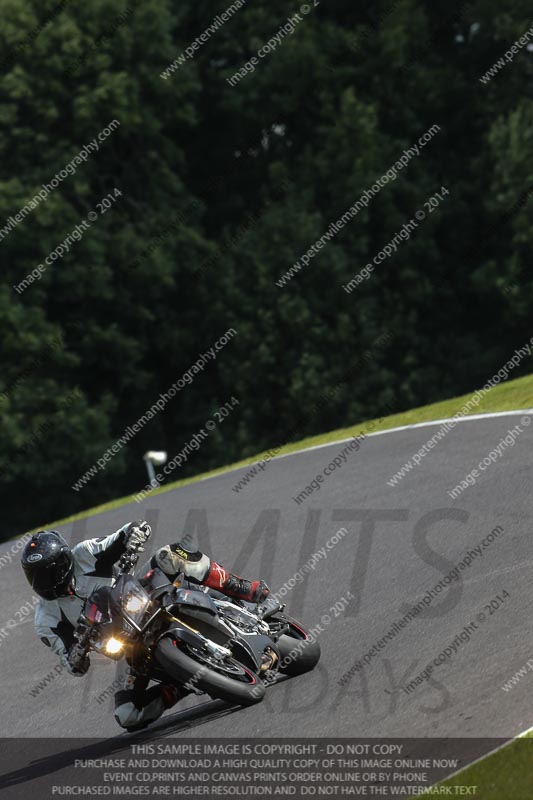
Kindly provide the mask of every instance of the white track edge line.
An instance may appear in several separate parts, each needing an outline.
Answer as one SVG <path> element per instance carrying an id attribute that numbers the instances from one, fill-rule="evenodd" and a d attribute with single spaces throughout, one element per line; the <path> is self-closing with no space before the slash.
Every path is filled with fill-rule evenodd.
<path id="1" fill-rule="evenodd" d="M 488 419 L 506 416 L 513 416 L 525 414 L 533 414 L 533 408 L 529 408 L 499 412 L 489 412 L 480 414 L 470 415 L 458 418 L 451 417 L 432 421 L 428 421 L 400 426 L 379 431 L 366 433 L 364 437 L 378 436 L 408 430 L 445 424 L 451 422 L 464 422 L 476 420 Z M 276 456 L 272 457 L 269 461 L 274 461 L 312 451 L 318 450 L 352 441 L 355 435 L 354 436 L 322 444 L 312 446 Z M 199 483 L 229 474 L 235 471 L 244 470 L 257 464 L 262 459 L 257 459 L 247 464 L 231 468 L 226 471 L 202 478 L 197 479 L 194 483 Z M 364 427 L 365 423 L 361 423 L 361 427 Z M 185 487 L 176 487 L 176 489 L 185 488 Z"/>
<path id="2" fill-rule="evenodd" d="M 507 747 L 511 746 L 511 743 L 525 736 L 529 733 L 533 732 L 533 726 L 513 737 L 511 737 L 499 746 L 465 765 L 453 773 L 434 784 L 431 785 L 434 786 L 449 780 L 459 775 L 464 771 L 488 758 Z M 491 738 L 489 737 L 471 737 L 474 738 Z"/>

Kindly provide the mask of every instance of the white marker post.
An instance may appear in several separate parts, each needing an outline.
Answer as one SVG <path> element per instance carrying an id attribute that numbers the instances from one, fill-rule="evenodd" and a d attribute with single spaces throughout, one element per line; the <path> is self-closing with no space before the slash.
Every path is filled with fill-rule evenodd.
<path id="1" fill-rule="evenodd" d="M 144 454 L 143 458 L 146 464 L 149 478 L 149 482 L 152 487 L 156 488 L 160 485 L 156 478 L 154 466 L 160 466 L 166 463 L 167 459 L 167 451 L 149 451 Z"/>

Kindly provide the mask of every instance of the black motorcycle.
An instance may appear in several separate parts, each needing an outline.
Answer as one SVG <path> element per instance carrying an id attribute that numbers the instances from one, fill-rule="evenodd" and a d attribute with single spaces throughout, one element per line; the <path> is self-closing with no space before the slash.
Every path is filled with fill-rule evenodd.
<path id="1" fill-rule="evenodd" d="M 69 653 L 69 661 L 74 666 L 82 662 L 91 649 L 115 660 L 125 658 L 138 674 L 152 681 L 183 685 L 191 691 L 245 706 L 259 702 L 264 697 L 266 686 L 280 674 L 297 675 L 313 669 L 320 659 L 320 646 L 300 624 L 283 613 L 285 607 L 270 597 L 259 605 L 229 598 L 216 591 L 178 579 L 173 584 L 161 570 L 155 569 L 140 580 L 131 574 L 138 560 L 136 550 L 129 550 L 121 559 L 113 586 L 98 588 L 86 601 L 75 632 L 76 641 Z"/>

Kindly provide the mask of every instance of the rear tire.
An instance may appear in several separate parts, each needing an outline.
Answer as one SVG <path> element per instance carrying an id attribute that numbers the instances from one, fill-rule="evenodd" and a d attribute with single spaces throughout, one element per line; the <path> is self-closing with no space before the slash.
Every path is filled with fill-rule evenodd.
<path id="1" fill-rule="evenodd" d="M 310 639 L 309 635 L 305 629 L 296 621 L 288 617 L 287 622 L 289 623 L 291 630 L 290 634 L 283 634 L 277 641 L 281 656 L 280 673 L 292 676 L 300 675 L 312 670 L 317 664 L 321 655 L 321 650 L 318 641 Z"/>
<path id="2" fill-rule="evenodd" d="M 182 685 L 190 681 L 196 687 L 214 698 L 224 700 L 238 705 L 247 706 L 260 702 L 265 694 L 265 686 L 251 670 L 234 660 L 233 663 L 241 669 L 245 680 L 231 678 L 212 669 L 208 665 L 196 660 L 175 644 L 173 639 L 166 637 L 159 642 L 154 654 L 156 660 L 169 676 Z"/>

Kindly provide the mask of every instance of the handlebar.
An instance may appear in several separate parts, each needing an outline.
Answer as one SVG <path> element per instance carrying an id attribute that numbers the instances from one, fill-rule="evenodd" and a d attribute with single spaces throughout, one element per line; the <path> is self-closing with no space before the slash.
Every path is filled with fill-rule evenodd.
<path id="1" fill-rule="evenodd" d="M 139 550 L 141 549 L 141 545 L 137 546 L 133 545 L 129 545 L 121 557 L 118 563 L 118 567 L 119 575 L 129 573 L 137 564 L 139 560 Z"/>
<path id="2" fill-rule="evenodd" d="M 73 668 L 75 668 L 82 664 L 86 657 L 88 652 L 88 647 L 79 642 L 72 645 L 68 653 L 67 657 L 70 664 Z"/>
<path id="3" fill-rule="evenodd" d="M 77 641 L 73 644 L 71 646 L 67 654 L 67 659 L 71 667 L 75 669 L 81 666 L 87 657 L 91 645 L 90 638 L 90 628 L 80 620 L 74 632 L 74 636 Z"/>

